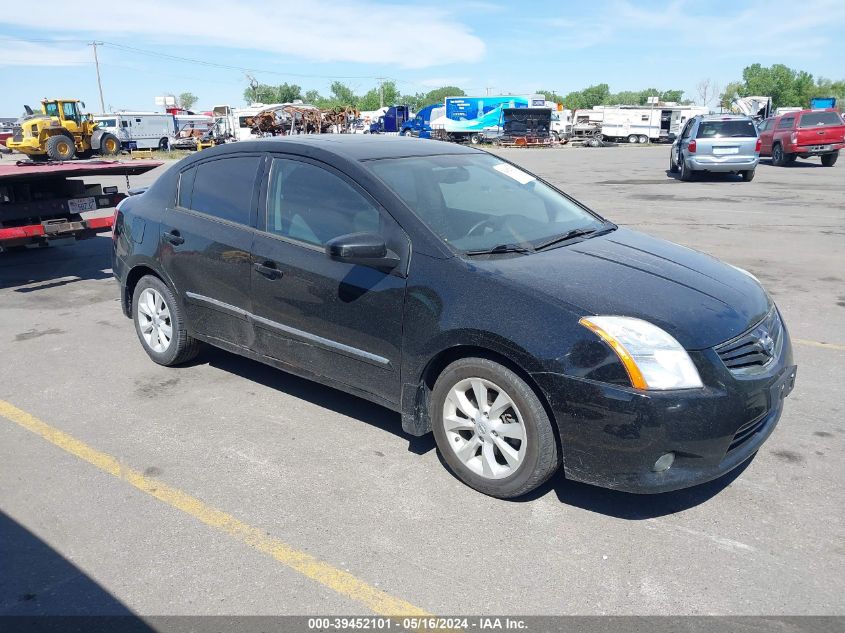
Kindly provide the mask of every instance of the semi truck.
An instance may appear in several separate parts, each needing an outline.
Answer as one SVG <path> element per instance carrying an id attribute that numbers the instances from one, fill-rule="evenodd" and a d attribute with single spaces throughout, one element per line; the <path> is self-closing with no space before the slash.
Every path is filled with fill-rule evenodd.
<path id="1" fill-rule="evenodd" d="M 113 209 L 126 195 L 118 192 L 118 187 L 86 182 L 79 178 L 107 176 L 125 176 L 128 184 L 129 176 L 142 174 L 164 163 L 156 161 L 115 162 L 98 160 L 56 163 L 0 161 L 0 252 L 29 245 L 48 246 L 52 241 L 71 239 L 81 240 L 92 237 L 98 233 L 111 231 L 114 213 L 97 213 Z"/>
<path id="2" fill-rule="evenodd" d="M 500 133 L 500 125 L 503 108 L 547 107 L 544 95 L 507 95 L 476 97 L 446 97 L 444 104 L 444 113 L 436 118 L 431 118 L 431 137 L 456 142 L 469 142 L 475 145 L 483 141 L 485 134 L 495 136 Z"/>

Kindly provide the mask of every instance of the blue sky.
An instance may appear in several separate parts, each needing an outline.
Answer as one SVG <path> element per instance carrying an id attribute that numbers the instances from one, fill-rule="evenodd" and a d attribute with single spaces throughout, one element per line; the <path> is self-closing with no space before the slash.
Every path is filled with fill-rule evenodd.
<path id="1" fill-rule="evenodd" d="M 35 104 L 44 96 L 78 97 L 86 102 L 90 111 L 99 110 L 92 50 L 85 42 L 96 40 L 107 42 L 99 50 L 106 109 L 154 109 L 155 95 L 190 91 L 199 96 L 198 110 L 217 104 L 241 105 L 247 81 L 244 72 L 161 57 L 166 55 L 246 68 L 262 83 L 288 82 L 325 93 L 335 78 L 363 93 L 376 84 L 376 76 L 394 79 L 403 92 L 421 92 L 446 84 L 457 84 L 471 93 L 529 93 L 541 87 L 564 93 L 595 83 L 607 82 L 613 92 L 651 87 L 684 89 L 688 98 L 697 99 L 696 85 L 706 77 L 720 85 L 739 78 L 746 65 L 782 63 L 833 79 L 845 78 L 845 2 L 832 0 L 719 2 L 600 0 L 569 2 L 474 0 L 433 0 L 403 3 L 372 0 L 309 0 L 302 2 L 247 0 L 205 0 L 201 2 L 162 0 L 86 0 L 83 4 L 40 0 L 37 11 L 19 1 L 0 10 L 0 116 L 19 116 L 23 103 Z"/>

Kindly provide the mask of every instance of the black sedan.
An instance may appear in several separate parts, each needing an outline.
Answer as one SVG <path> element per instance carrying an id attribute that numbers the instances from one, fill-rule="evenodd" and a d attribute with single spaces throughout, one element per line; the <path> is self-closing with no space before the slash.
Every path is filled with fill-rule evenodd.
<path id="1" fill-rule="evenodd" d="M 506 498 L 522 495 L 544 482 L 562 465 L 566 478 L 631 492 L 661 492 L 712 480 L 750 459 L 774 429 L 796 376 L 789 336 L 776 306 L 753 275 L 698 252 L 615 226 L 531 173 L 486 152 L 457 145 L 410 138 L 324 135 L 225 144 L 185 159 L 163 174 L 146 192 L 121 202 L 115 221 L 113 268 L 120 285 L 124 313 L 132 318 L 143 348 L 156 363 L 173 366 L 193 358 L 202 341 L 374 401 L 401 413 L 402 428 L 413 436 L 433 432 L 444 461 L 460 479 L 485 494 Z"/>

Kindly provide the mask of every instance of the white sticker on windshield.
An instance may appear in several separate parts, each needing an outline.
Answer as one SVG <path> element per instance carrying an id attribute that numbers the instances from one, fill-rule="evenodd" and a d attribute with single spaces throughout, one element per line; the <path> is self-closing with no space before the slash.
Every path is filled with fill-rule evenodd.
<path id="1" fill-rule="evenodd" d="M 509 164 L 505 163 L 501 163 L 494 166 L 495 170 L 511 178 L 524 185 L 535 180 L 535 178 L 529 174 L 520 170 Z"/>

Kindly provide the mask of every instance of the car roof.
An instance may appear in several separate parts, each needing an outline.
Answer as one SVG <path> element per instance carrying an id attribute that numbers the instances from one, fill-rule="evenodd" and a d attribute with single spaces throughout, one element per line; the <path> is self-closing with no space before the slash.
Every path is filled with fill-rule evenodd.
<path id="1" fill-rule="evenodd" d="M 753 119 L 747 115 L 727 114 L 710 114 L 706 115 L 698 115 L 699 119 L 703 121 L 737 120 L 744 120 L 753 121 Z"/>
<path id="2" fill-rule="evenodd" d="M 401 136 L 346 134 L 310 134 L 279 137 L 261 138 L 253 140 L 227 143 L 199 153 L 207 156 L 211 154 L 219 155 L 244 151 L 265 151 L 288 152 L 296 154 L 311 154 L 316 150 L 339 156 L 349 160 L 362 161 L 378 159 L 447 154 L 483 154 L 481 150 L 453 143 Z"/>

